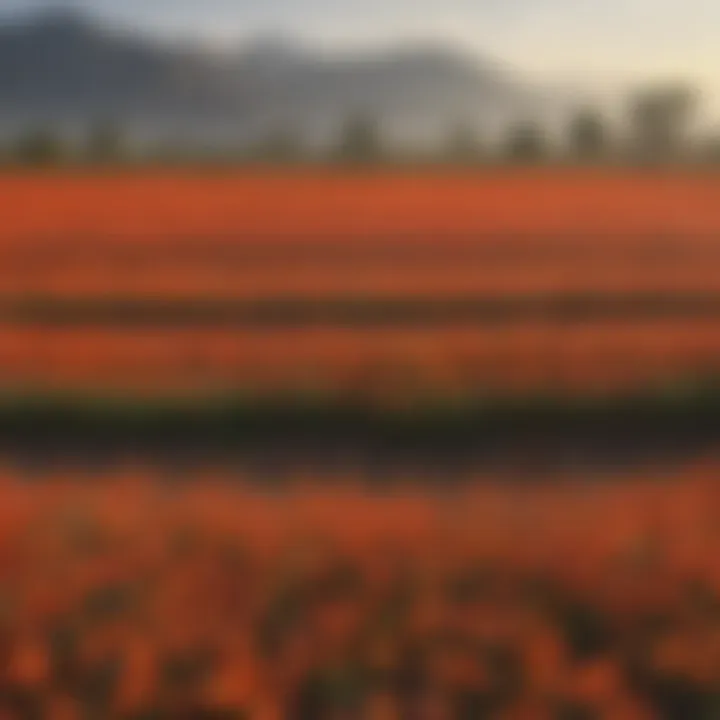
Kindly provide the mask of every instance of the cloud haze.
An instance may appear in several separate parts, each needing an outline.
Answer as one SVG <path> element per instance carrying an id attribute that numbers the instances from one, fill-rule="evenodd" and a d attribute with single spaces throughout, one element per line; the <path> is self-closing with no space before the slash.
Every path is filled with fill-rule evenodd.
<path id="1" fill-rule="evenodd" d="M 264 33 L 279 33 L 332 45 L 385 43 L 403 39 L 431 38 L 458 43 L 461 47 L 501 58 L 539 75 L 572 78 L 588 74 L 598 80 L 620 80 L 647 75 L 682 75 L 713 85 L 720 54 L 717 29 L 720 25 L 720 4 L 715 0 L 509 0 L 264 0 L 131 0 L 66 0 L 62 5 L 87 10 L 96 15 L 173 36 L 196 36 L 225 42 Z M 26 12 L 49 6 L 48 0 L 2 0 L 3 13 Z"/>

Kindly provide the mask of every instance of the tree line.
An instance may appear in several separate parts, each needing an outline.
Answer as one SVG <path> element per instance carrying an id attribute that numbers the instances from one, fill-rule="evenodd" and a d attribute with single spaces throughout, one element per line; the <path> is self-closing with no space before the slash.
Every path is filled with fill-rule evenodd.
<path id="1" fill-rule="evenodd" d="M 700 113 L 700 97 L 691 87 L 680 84 L 647 87 L 633 94 L 627 103 L 624 119 L 613 124 L 601 109 L 589 105 L 577 108 L 569 117 L 557 139 L 540 122 L 529 117 L 510 124 L 492 142 L 488 142 L 470 121 L 458 122 L 435 148 L 402 152 L 385 137 L 381 125 L 372 115 L 358 114 L 348 118 L 339 129 L 335 141 L 321 149 L 305 146 L 300 133 L 288 127 L 270 132 L 263 138 L 233 151 L 227 147 L 214 151 L 192 147 L 191 143 L 176 143 L 135 152 L 120 123 L 106 120 L 92 123 L 80 142 L 71 143 L 58 131 L 47 128 L 26 131 L 0 151 L 0 158 L 10 163 L 33 165 L 80 163 L 113 164 L 132 161 L 180 162 L 198 160 L 283 164 L 326 161 L 353 164 L 377 164 L 397 162 L 431 162 L 457 164 L 574 162 L 585 163 L 635 163 L 652 164 L 694 162 L 720 162 L 720 128 L 716 134 L 700 133 L 694 129 Z"/>

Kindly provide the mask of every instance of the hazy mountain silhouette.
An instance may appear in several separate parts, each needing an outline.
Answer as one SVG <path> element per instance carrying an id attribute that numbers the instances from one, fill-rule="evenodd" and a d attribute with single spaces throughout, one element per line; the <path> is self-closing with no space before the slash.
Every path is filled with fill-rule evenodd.
<path id="1" fill-rule="evenodd" d="M 139 33 L 116 31 L 75 12 L 54 10 L 0 27 L 0 116 L 16 124 L 64 123 L 71 124 L 112 117 L 134 132 L 245 140 L 269 131 L 291 128 L 317 141 L 328 137 L 350 115 L 360 114 L 374 117 L 389 134 L 405 133 L 420 137 L 446 131 L 451 123 L 472 122 L 483 128 L 544 110 L 548 102 L 498 64 L 466 57 L 440 46 L 412 45 L 367 53 L 325 53 L 281 39 L 262 39 L 232 51 L 213 52 L 196 46 L 169 45 Z"/>

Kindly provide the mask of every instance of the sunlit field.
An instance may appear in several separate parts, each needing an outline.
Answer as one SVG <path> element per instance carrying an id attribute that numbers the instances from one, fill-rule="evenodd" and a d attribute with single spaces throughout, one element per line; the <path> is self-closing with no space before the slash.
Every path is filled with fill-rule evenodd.
<path id="1" fill-rule="evenodd" d="M 403 386 L 414 392 L 613 392 L 709 377 L 716 372 L 719 346 L 720 277 L 716 271 L 719 179 L 701 174 L 546 169 L 468 173 L 297 171 L 177 173 L 153 172 L 6 175 L 0 181 L 4 210 L 0 236 L 0 380 L 6 388 L 95 391 L 114 388 L 161 391 L 278 389 L 391 394 Z"/>
<path id="2" fill-rule="evenodd" d="M 543 168 L 481 170 L 219 170 L 17 171 L 0 176 L 0 710 L 2 718 L 249 718 L 261 720 L 543 719 L 695 720 L 720 714 L 720 437 L 720 177 L 705 172 Z"/>
<path id="3" fill-rule="evenodd" d="M 453 494 L 370 492 L 341 479 L 331 488 L 307 481 L 279 495 L 263 493 L 216 469 L 180 488 L 158 483 L 151 470 L 129 466 L 98 476 L 65 472 L 28 487 L 6 476 L 2 489 L 3 679 L 5 704 L 14 717 L 120 717 L 396 718 L 408 717 L 605 717 L 609 718 L 702 717 L 716 713 L 720 642 L 717 631 L 719 576 L 717 468 L 700 465 L 675 480 L 629 479 L 620 486 L 582 487 L 580 478 L 539 489 L 514 489 L 488 482 Z"/>

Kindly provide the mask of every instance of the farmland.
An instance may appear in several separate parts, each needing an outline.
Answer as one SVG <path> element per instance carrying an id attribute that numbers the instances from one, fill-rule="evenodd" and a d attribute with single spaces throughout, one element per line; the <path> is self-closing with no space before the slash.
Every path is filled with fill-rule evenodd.
<path id="1" fill-rule="evenodd" d="M 11 718 L 233 718 L 307 720 L 435 718 L 682 720 L 717 716 L 719 695 L 720 521 L 720 177 L 702 172 L 543 169 L 429 173 L 387 170 L 20 172 L 0 176 L 0 716 Z"/>
<path id="2" fill-rule="evenodd" d="M 346 173 L 319 170 L 304 172 L 173 174 L 157 172 L 107 174 L 20 174 L 0 178 L 4 210 L 0 236 L 0 382 L 6 391 L 113 390 L 161 393 L 316 390 L 340 396 L 440 393 L 513 394 L 524 393 L 592 394 L 656 388 L 715 376 L 718 366 L 720 298 L 718 180 L 707 175 L 548 170 L 472 174 Z"/>
<path id="3" fill-rule="evenodd" d="M 720 179 L 712 173 L 646 173 L 621 170 L 522 170 L 481 173 L 408 173 L 308 171 L 225 173 L 120 172 L 116 174 L 12 173 L 0 179 L 4 209 L 2 234 L 5 240 L 63 241 L 80 237 L 118 237 L 147 244 L 148 238 L 170 238 L 182 246 L 183 238 L 226 237 L 230 242 L 251 234 L 281 238 L 291 233 L 298 238 L 343 236 L 358 237 L 418 233 L 428 236 L 445 233 L 524 233 L 541 245 L 548 234 L 572 233 L 592 237 L 605 233 L 608 245 L 623 243 L 629 234 L 708 235 L 720 230 L 717 202 Z"/>
<path id="4" fill-rule="evenodd" d="M 674 292 L 715 293 L 720 289 L 712 265 L 719 253 L 715 239 L 720 226 L 716 203 L 720 183 L 715 177 L 579 173 L 559 170 L 485 175 L 339 174 L 328 173 L 173 176 L 154 173 L 100 176 L 9 176 L 0 179 L 4 210 L 0 239 L 0 290 L 3 298 L 26 295 L 56 298 L 254 299 L 269 298 L 423 298 L 437 302 L 454 297 L 567 294 L 630 294 Z"/>
<path id="5" fill-rule="evenodd" d="M 720 326 L 714 318 L 697 321 L 561 323 L 534 322 L 512 325 L 404 328 L 390 327 L 199 328 L 105 327 L 0 326 L 0 364 L 5 389 L 89 390 L 118 389 L 160 394 L 249 389 L 259 392 L 319 391 L 341 396 L 393 397 L 458 392 L 515 393 L 544 391 L 583 394 L 662 386 L 676 380 L 713 377 L 720 354 Z"/>
<path id="6" fill-rule="evenodd" d="M 278 497 L 259 494 L 221 470 L 207 471 L 182 490 L 158 484 L 151 469 L 129 465 L 96 475 L 57 468 L 41 485 L 26 485 L 6 470 L 2 486 L 0 568 L 3 585 L 2 707 L 13 717 L 167 717 L 332 718 L 336 717 L 399 718 L 426 711 L 439 718 L 490 717 L 509 718 L 608 717 L 632 720 L 713 716 L 718 706 L 718 493 L 715 466 L 700 463 L 677 478 L 629 479 L 620 486 L 584 486 L 569 482 L 532 490 L 484 483 L 448 496 L 408 490 L 397 494 L 371 493 L 340 477 L 333 490 L 306 482 Z"/>

